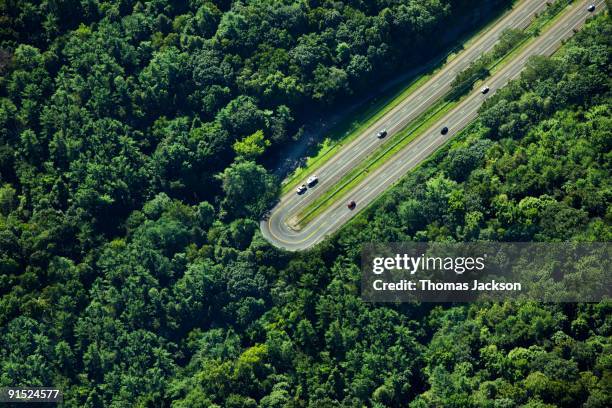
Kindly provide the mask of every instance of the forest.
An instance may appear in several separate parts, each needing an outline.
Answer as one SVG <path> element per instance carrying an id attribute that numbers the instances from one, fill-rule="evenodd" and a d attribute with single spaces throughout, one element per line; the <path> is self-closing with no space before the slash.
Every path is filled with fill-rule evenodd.
<path id="1" fill-rule="evenodd" d="M 552 58 L 534 57 L 520 77 L 490 98 L 469 128 L 331 238 L 306 253 L 289 253 L 273 247 L 260 236 L 258 221 L 279 196 L 280 182 L 264 164 L 273 151 L 294 142 L 307 119 L 351 98 L 363 96 L 373 79 L 389 78 L 448 49 L 448 39 L 438 33 L 454 21 L 473 21 L 473 3 L 466 0 L 319 0 L 61 1 L 5 0 L 0 2 L 0 386 L 57 386 L 63 390 L 66 407 L 163 407 L 294 408 L 370 407 L 595 408 L 612 406 L 611 307 L 609 302 L 583 304 L 504 303 L 379 305 L 362 302 L 359 292 L 361 243 L 415 241 L 610 241 L 612 237 L 611 118 L 612 23 L 607 13 L 592 20 Z M 500 10 L 510 2 L 496 1 L 493 6 Z"/>

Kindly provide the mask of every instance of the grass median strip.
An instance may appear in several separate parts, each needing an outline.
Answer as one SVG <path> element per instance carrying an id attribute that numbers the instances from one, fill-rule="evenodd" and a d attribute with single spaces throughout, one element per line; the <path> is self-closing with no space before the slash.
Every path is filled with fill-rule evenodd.
<path id="1" fill-rule="evenodd" d="M 425 70 L 431 68 L 430 72 L 422 75 L 412 81 L 406 86 L 394 87 L 375 98 L 368 104 L 360 108 L 351 117 L 360 119 L 345 119 L 334 125 L 327 138 L 320 143 L 318 153 L 308 158 L 305 166 L 297 169 L 290 175 L 283 180 L 281 190 L 282 195 L 289 193 L 310 174 L 315 172 L 331 158 L 345 145 L 353 141 L 368 128 L 398 105 L 432 77 L 438 73 L 443 67 L 457 56 L 461 50 L 465 49 L 478 38 L 493 27 L 503 17 L 514 9 L 511 8 L 464 41 L 462 45 L 455 47 L 441 57 L 424 68 Z M 570 3 L 565 0 L 557 0 L 544 12 L 537 17 L 524 31 L 528 35 L 510 53 L 499 59 L 490 68 L 492 73 L 501 64 L 519 50 L 519 46 L 526 42 L 531 38 L 537 36 L 538 31 L 543 29 L 552 23 Z"/>
<path id="2" fill-rule="evenodd" d="M 343 177 L 336 188 L 328 190 L 311 203 L 306 209 L 298 214 L 295 226 L 299 228 L 305 225 L 317 216 L 329 206 L 325 205 L 336 196 L 341 196 L 345 194 L 361 182 L 365 176 L 374 171 L 383 164 L 389 158 L 402 149 L 431 126 L 436 121 L 459 103 L 459 101 L 440 101 L 424 113 L 410 126 L 397 133 L 393 139 L 393 143 L 383 146 L 374 152 L 365 160 Z"/>
<path id="3" fill-rule="evenodd" d="M 398 105 L 430 78 L 435 72 L 417 78 L 409 84 L 408 87 L 393 96 L 389 103 L 389 96 L 377 98 L 373 104 L 365 109 L 359 116 L 369 118 L 364 121 L 355 120 L 351 121 L 346 120 L 334 127 L 345 130 L 336 132 L 344 134 L 338 136 L 326 138 L 322 143 L 318 154 L 307 159 L 306 166 L 296 169 L 294 173 L 288 177 L 283 182 L 282 195 L 292 190 L 306 178 L 308 174 L 313 173 L 346 144 L 351 142 L 377 121 Z"/>
<path id="4" fill-rule="evenodd" d="M 397 152 L 402 149 L 419 136 L 441 117 L 462 101 L 468 93 L 464 91 L 458 98 L 441 100 L 437 102 L 415 120 L 406 128 L 394 135 L 388 143 L 383 145 L 371 154 L 360 164 L 341 178 L 336 187 L 326 191 L 293 218 L 289 223 L 296 228 L 301 228 L 324 211 L 329 205 L 332 199 L 342 197 L 361 182 L 370 172 L 374 171 Z M 556 4 L 536 18 L 525 31 L 527 36 L 519 40 L 501 56 L 493 59 L 486 56 L 481 57 L 490 61 L 487 68 L 491 72 L 500 68 L 512 60 L 509 56 L 513 56 L 528 45 L 531 41 L 535 40 L 543 27 L 548 27 L 563 14 L 562 11 L 567 9 L 568 3 L 563 7 L 554 6 L 564 0 L 559 0 Z M 465 91 L 473 89 L 473 84 L 471 84 Z M 490 53 L 496 53 L 494 48 Z"/>
<path id="5" fill-rule="evenodd" d="M 325 164 L 328 160 L 346 144 L 354 140 L 377 121 L 398 105 L 431 78 L 444 68 L 446 64 L 450 62 L 463 50 L 469 47 L 475 40 L 494 27 L 496 23 L 510 13 L 515 8 L 509 8 L 492 21 L 480 29 L 477 33 L 466 35 L 462 44 L 454 47 L 442 56 L 424 67 L 424 71 L 429 69 L 430 71 L 417 77 L 407 85 L 395 86 L 374 99 L 367 105 L 358 109 L 356 113 L 351 115 L 351 119 L 345 119 L 334 125 L 327 138 L 320 143 L 318 153 L 308 158 L 305 166 L 297 169 L 283 180 L 281 190 L 283 195 L 291 191 L 301 183 L 309 175 Z"/>
<path id="6" fill-rule="evenodd" d="M 451 85 L 451 89 L 446 97 L 452 99 L 460 98 L 467 92 L 473 89 L 473 87 L 479 80 L 483 80 L 491 76 L 500 68 L 505 66 L 506 62 L 510 61 L 530 43 L 536 39 L 541 31 L 551 25 L 559 18 L 563 15 L 562 11 L 568 9 L 570 4 L 565 0 L 559 0 L 551 4 L 544 12 L 536 17 L 524 30 L 512 29 L 508 29 L 503 31 L 497 43 L 492 50 L 482 55 L 456 76 Z"/>
<path id="7" fill-rule="evenodd" d="M 490 68 L 490 73 L 492 74 L 496 72 L 508 61 L 513 59 L 514 56 L 522 50 L 523 46 L 530 42 L 539 36 L 540 32 L 548 28 L 564 14 L 563 11 L 567 10 L 574 1 L 557 0 L 543 13 L 536 18 L 526 29 L 525 32 L 528 35 L 522 40 L 509 52 L 501 58 L 496 61 Z"/>

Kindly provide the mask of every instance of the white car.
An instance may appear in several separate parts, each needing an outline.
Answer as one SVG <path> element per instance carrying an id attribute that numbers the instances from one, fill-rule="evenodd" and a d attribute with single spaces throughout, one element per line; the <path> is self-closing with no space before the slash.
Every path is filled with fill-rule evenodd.
<path id="1" fill-rule="evenodd" d="M 381 139 L 385 137 L 387 134 L 387 130 L 385 129 L 381 129 L 377 134 L 377 138 Z"/>
<path id="2" fill-rule="evenodd" d="M 482 95 L 483 94 L 487 94 L 489 92 L 490 88 L 488 86 L 484 86 L 481 90 Z"/>
<path id="3" fill-rule="evenodd" d="M 298 186 L 296 190 L 297 194 L 302 194 L 307 190 L 307 186 L 305 184 L 301 184 L 303 185 Z"/>
<path id="4" fill-rule="evenodd" d="M 311 175 L 307 180 L 307 185 L 310 186 L 311 186 L 317 183 L 318 181 L 318 177 L 315 175 Z"/>

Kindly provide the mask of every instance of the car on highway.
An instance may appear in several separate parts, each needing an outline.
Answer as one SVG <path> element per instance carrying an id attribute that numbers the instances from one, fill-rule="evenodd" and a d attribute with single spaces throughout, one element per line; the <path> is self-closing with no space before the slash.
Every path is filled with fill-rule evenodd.
<path id="1" fill-rule="evenodd" d="M 448 126 L 447 128 L 446 126 L 442 128 L 440 133 L 443 135 L 447 134 L 449 129 L 448 130 Z"/>
<path id="2" fill-rule="evenodd" d="M 351 210 L 355 209 L 356 207 L 356 202 L 353 200 L 352 200 L 348 202 L 347 207 Z"/>
<path id="3" fill-rule="evenodd" d="M 484 86 L 481 90 L 482 95 L 483 94 L 487 94 L 489 92 L 490 88 L 488 86 Z"/>
<path id="4" fill-rule="evenodd" d="M 300 195 L 304 193 L 307 189 L 307 188 L 306 184 L 301 184 L 303 185 L 298 186 L 296 190 L 297 194 Z"/>
<path id="5" fill-rule="evenodd" d="M 311 175 L 307 180 L 307 185 L 310 187 L 314 185 L 318 182 L 318 177 L 315 175 Z"/>
<path id="6" fill-rule="evenodd" d="M 590 4 L 587 8 L 588 11 L 591 12 L 595 11 L 596 6 L 594 5 L 596 4 Z"/>
<path id="7" fill-rule="evenodd" d="M 381 139 L 385 137 L 387 135 L 387 131 L 386 129 L 382 129 L 378 132 L 377 133 L 377 138 Z"/>

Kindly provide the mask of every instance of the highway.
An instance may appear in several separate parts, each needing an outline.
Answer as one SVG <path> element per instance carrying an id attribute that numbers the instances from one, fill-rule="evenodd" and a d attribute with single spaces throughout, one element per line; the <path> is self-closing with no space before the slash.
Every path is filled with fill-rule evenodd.
<path id="1" fill-rule="evenodd" d="M 547 7 L 545 1 L 539 0 L 523 0 L 517 4 L 513 10 L 507 14 L 486 31 L 407 98 L 368 128 L 359 136 L 345 146 L 331 159 L 316 171 L 320 181 L 318 186 L 301 197 L 296 197 L 292 192 L 281 198 L 281 203 L 303 207 L 314 200 L 328 188 L 335 185 L 343 176 L 377 149 L 389 141 L 393 135 L 405 127 L 407 123 L 415 119 L 448 93 L 450 85 L 456 74 L 462 71 L 481 55 L 492 49 L 505 29 L 512 28 L 523 28 L 529 25 L 536 13 L 540 13 Z M 386 128 L 389 134 L 383 139 L 378 139 L 374 136 L 378 130 Z M 294 228 L 298 227 L 288 219 L 287 222 Z"/>
<path id="2" fill-rule="evenodd" d="M 508 27 L 521 28 L 527 26 L 536 12 L 541 12 L 545 5 L 544 1 L 523 1 L 503 18 L 417 90 L 357 138 L 347 145 L 315 173 L 319 176 L 319 183 L 301 196 L 291 192 L 283 197 L 267 218 L 261 221 L 261 229 L 265 238 L 275 245 L 290 250 L 304 250 L 314 245 L 338 229 L 408 172 L 438 149 L 476 117 L 479 108 L 485 99 L 520 74 L 529 57 L 535 55 L 551 55 L 560 45 L 563 40 L 569 38 L 591 14 L 586 9 L 587 1 L 576 2 L 565 15 L 491 77 L 486 81 L 491 90 L 486 96 L 475 90 L 457 106 L 438 121 L 428 130 L 364 179 L 360 184 L 300 230 L 295 227 L 293 217 L 327 189 L 332 187 L 348 172 L 364 160 L 393 134 L 399 131 L 447 93 L 454 76 L 482 54 L 493 48 L 501 32 Z M 384 139 L 376 139 L 375 132 L 384 127 L 390 134 Z M 351 211 L 345 206 L 348 199 L 357 202 L 357 208 Z M 595 1 L 597 13 L 605 8 L 604 0 Z M 450 129 L 446 135 L 440 134 L 440 129 L 445 126 Z"/>

